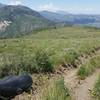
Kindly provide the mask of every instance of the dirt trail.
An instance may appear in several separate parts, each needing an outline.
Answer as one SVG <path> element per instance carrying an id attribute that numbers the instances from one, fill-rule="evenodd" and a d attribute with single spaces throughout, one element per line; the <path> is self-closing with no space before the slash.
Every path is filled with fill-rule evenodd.
<path id="1" fill-rule="evenodd" d="M 75 93 L 74 96 L 75 100 L 91 100 L 90 91 L 88 90 L 92 90 L 98 75 L 100 74 L 100 69 L 98 70 L 92 75 L 85 79 L 83 83 L 80 85 L 78 85 L 80 86 L 75 89 Z"/>
<path id="2" fill-rule="evenodd" d="M 68 74 L 70 75 L 64 76 L 65 81 L 65 85 L 69 88 L 72 98 L 72 100 L 91 100 L 90 94 L 89 91 L 90 90 L 93 88 L 95 81 L 97 78 L 97 77 L 100 73 L 100 69 L 96 70 L 94 74 L 88 77 L 84 80 L 83 81 L 79 81 L 77 78 L 76 73 L 77 70 L 73 69 L 75 70 L 71 70 Z"/>
<path id="3" fill-rule="evenodd" d="M 90 90 L 93 88 L 94 84 L 98 74 L 100 74 L 100 69 L 96 70 L 93 75 L 90 76 L 85 79 L 86 80 L 81 81 L 78 79 L 76 73 L 78 69 L 72 69 L 68 71 L 66 72 L 68 73 L 64 74 L 64 78 L 65 86 L 67 86 L 69 89 L 70 93 L 72 97 L 72 100 L 91 100 L 90 94 L 89 91 Z M 90 55 L 86 55 L 84 58 L 84 56 L 79 58 L 80 60 L 80 64 L 77 66 L 80 67 L 80 65 L 85 63 L 89 61 L 92 57 L 94 57 L 98 54 L 100 54 L 100 49 L 99 49 L 97 50 L 96 51 L 94 55 L 94 53 Z"/>

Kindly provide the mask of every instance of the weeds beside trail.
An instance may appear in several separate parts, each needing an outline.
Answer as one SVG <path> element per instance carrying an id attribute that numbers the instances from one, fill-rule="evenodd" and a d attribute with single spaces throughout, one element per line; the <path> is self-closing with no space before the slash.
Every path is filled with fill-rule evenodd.
<path id="1" fill-rule="evenodd" d="M 94 89 L 93 89 L 91 94 L 94 100 L 100 100 L 100 73 L 98 79 L 95 84 Z"/>
<path id="2" fill-rule="evenodd" d="M 89 61 L 84 64 L 82 64 L 78 70 L 77 75 L 78 75 L 80 79 L 84 79 L 88 76 L 92 74 L 94 72 L 96 72 L 94 71 L 98 68 L 100 68 L 100 54 L 96 55 L 96 56 L 92 58 L 91 57 Z"/>
<path id="3" fill-rule="evenodd" d="M 64 81 L 62 77 L 54 77 L 56 78 L 52 78 L 48 81 L 46 81 L 46 83 L 40 88 L 43 88 L 39 91 L 37 91 L 39 92 L 35 94 L 31 94 L 29 95 L 25 94 L 20 96 L 19 97 L 20 100 L 71 100 L 71 98 L 68 90 L 64 85 Z M 19 100 L 17 98 L 13 100 Z"/>
<path id="4" fill-rule="evenodd" d="M 57 80 L 58 79 L 49 81 L 49 84 L 46 84 L 46 87 L 45 85 L 40 96 L 40 99 L 37 100 L 71 100 L 70 97 L 69 92 L 67 88 L 65 88 L 63 79 L 59 79 Z"/>

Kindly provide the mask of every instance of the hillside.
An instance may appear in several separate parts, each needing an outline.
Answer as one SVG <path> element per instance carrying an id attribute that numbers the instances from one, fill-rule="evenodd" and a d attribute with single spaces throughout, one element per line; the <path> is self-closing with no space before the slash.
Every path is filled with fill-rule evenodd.
<path id="1" fill-rule="evenodd" d="M 50 20 L 56 22 L 60 22 L 64 23 L 64 21 L 67 25 L 68 24 L 83 25 L 94 26 L 100 27 L 100 15 L 93 15 L 89 14 L 91 15 L 81 14 L 73 14 L 67 13 L 60 11 L 56 12 L 44 11 L 43 11 L 39 13 L 41 14 L 41 15 Z"/>
<path id="2" fill-rule="evenodd" d="M 39 13 L 41 14 L 41 15 L 50 20 L 57 22 L 63 22 L 67 20 L 66 17 L 67 16 L 63 16 L 65 15 L 59 13 L 46 11 L 43 11 Z"/>
<path id="3" fill-rule="evenodd" d="M 5 6 L 5 5 L 0 3 L 0 8 Z"/>
<path id="4" fill-rule="evenodd" d="M 37 12 L 27 7 L 19 5 L 18 6 L 14 6 L 8 5 L 10 6 L 5 6 L 0 8 L 0 38 L 18 37 L 22 35 L 28 34 L 29 33 L 34 30 L 48 27 L 48 24 L 49 26 L 51 22 L 47 20 L 47 19 L 43 17 Z"/>

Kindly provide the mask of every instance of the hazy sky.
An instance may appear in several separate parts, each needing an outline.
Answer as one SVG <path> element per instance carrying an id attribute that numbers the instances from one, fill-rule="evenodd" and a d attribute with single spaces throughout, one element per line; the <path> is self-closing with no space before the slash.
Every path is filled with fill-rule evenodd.
<path id="1" fill-rule="evenodd" d="M 53 11 L 62 10 L 72 13 L 82 13 L 91 14 L 89 13 L 94 14 L 100 14 L 100 0 L 0 0 L 0 3 L 8 4 L 13 5 L 17 5 L 19 4 L 27 6 L 35 10 L 46 10 Z"/>

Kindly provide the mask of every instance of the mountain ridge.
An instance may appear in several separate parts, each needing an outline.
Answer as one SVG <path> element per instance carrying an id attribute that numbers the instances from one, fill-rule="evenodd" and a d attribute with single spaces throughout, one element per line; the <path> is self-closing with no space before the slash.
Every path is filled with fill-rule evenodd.
<path id="1" fill-rule="evenodd" d="M 4 4 L 0 3 L 0 8 L 6 6 Z"/>
<path id="2" fill-rule="evenodd" d="M 79 14 L 73 14 L 63 11 L 49 12 L 51 11 L 44 11 L 38 12 L 28 7 L 21 5 L 8 5 L 0 4 L 0 38 L 6 38 L 21 37 L 19 36 L 30 34 L 32 31 L 45 28 L 49 28 L 50 26 L 50 28 L 56 25 L 62 26 L 71 25 L 82 25 L 91 26 L 100 27 L 100 15 L 95 15 Z"/>
<path id="3" fill-rule="evenodd" d="M 43 11 L 41 11 L 40 14 L 49 20 L 56 22 L 64 22 L 68 24 L 74 24 L 87 25 L 92 26 L 92 25 L 96 26 L 96 24 L 100 24 L 100 15 L 96 15 L 84 14 L 78 14 L 64 13 L 58 11 L 58 12 Z M 100 25 L 99 26 L 100 28 Z"/>
<path id="4" fill-rule="evenodd" d="M 32 31 L 38 29 L 45 28 L 49 26 L 50 26 L 51 23 L 52 22 L 42 16 L 37 12 L 27 7 L 20 5 L 7 5 L 5 6 L 0 8 L 0 38 L 7 38 L 14 37 L 18 37 L 22 35 L 28 34 Z"/>

